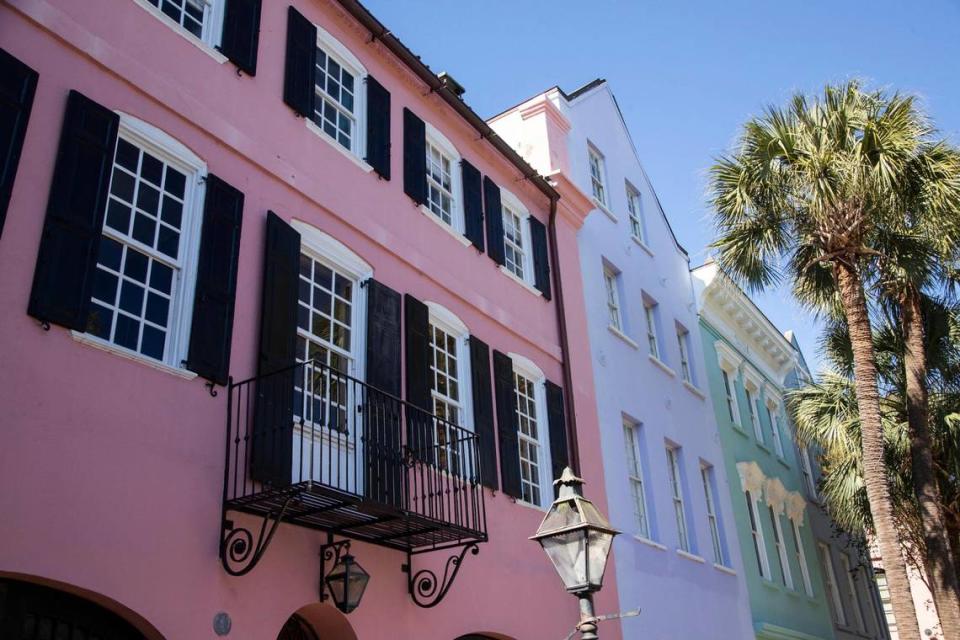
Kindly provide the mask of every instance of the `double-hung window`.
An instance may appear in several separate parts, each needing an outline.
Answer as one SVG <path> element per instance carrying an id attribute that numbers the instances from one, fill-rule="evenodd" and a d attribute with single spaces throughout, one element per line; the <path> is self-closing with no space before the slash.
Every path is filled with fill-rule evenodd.
<path id="1" fill-rule="evenodd" d="M 764 433 L 759 417 L 757 392 L 755 388 L 745 388 L 751 424 L 753 428 L 756 439 L 762 445 L 765 441 Z"/>
<path id="2" fill-rule="evenodd" d="M 848 597 L 847 601 L 854 618 L 857 630 L 865 633 L 866 629 L 858 592 L 856 582 L 854 578 L 854 572 L 851 568 L 850 562 L 848 557 L 845 553 L 841 553 L 840 558 L 841 568 L 846 578 Z"/>
<path id="3" fill-rule="evenodd" d="M 759 573 L 761 577 L 769 579 L 770 573 L 761 523 L 758 508 L 758 502 L 750 491 L 744 491 L 747 503 L 752 540 L 756 558 Z"/>
<path id="4" fill-rule="evenodd" d="M 679 326 L 677 328 L 677 339 L 680 358 L 681 372 L 682 380 L 689 383 L 692 383 L 691 367 L 689 353 L 689 331 Z"/>
<path id="5" fill-rule="evenodd" d="M 679 447 L 667 446 L 668 472 L 678 537 L 678 549 L 689 553 L 690 549 L 684 502 Z"/>
<path id="6" fill-rule="evenodd" d="M 640 426 L 624 419 L 623 424 L 624 442 L 626 455 L 628 480 L 630 488 L 638 534 L 646 539 L 651 537 L 645 492 L 645 484 L 643 474 L 643 468 L 641 464 L 641 450 L 639 445 L 640 431 Z"/>
<path id="7" fill-rule="evenodd" d="M 588 146 L 588 157 L 592 194 L 597 203 L 605 207 L 608 206 L 606 194 L 604 157 L 592 146 Z"/>
<path id="8" fill-rule="evenodd" d="M 775 402 L 768 400 L 767 409 L 769 419 L 771 426 L 774 448 L 778 457 L 784 458 L 784 450 L 781 435 L 779 415 L 779 406 Z"/>
<path id="9" fill-rule="evenodd" d="M 519 279 L 529 284 L 533 283 L 532 254 L 530 248 L 529 214 L 518 198 L 508 191 L 501 189 L 503 226 L 504 230 L 504 268 Z"/>
<path id="10" fill-rule="evenodd" d="M 618 331 L 623 331 L 623 325 L 619 300 L 618 284 L 619 274 L 609 267 L 604 266 L 604 280 L 606 296 L 606 302 L 608 313 L 608 321 L 610 326 Z"/>
<path id="11" fill-rule="evenodd" d="M 437 145 L 428 140 L 427 145 L 427 165 L 428 207 L 431 212 L 447 225 L 454 226 L 454 214 L 455 198 L 453 190 L 453 172 L 454 160 Z"/>
<path id="12" fill-rule="evenodd" d="M 714 562 L 719 565 L 726 565 L 722 543 L 720 533 L 720 529 L 713 492 L 713 469 L 709 466 L 701 466 L 701 475 L 707 511 L 707 515 L 714 557 Z"/>
<path id="13" fill-rule="evenodd" d="M 465 325 L 449 312 L 431 303 L 430 308 L 431 389 L 435 417 L 435 442 L 438 465 L 452 473 L 462 473 L 469 460 L 462 460 L 461 430 L 469 420 L 466 402 L 468 397 L 467 348 L 466 342 L 468 333 Z"/>
<path id="14" fill-rule="evenodd" d="M 644 308 L 647 339 L 649 351 L 649 355 L 659 360 L 661 359 L 659 345 L 657 337 L 657 324 L 656 326 L 657 303 L 648 300 L 644 300 Z"/>
<path id="15" fill-rule="evenodd" d="M 106 214 L 104 220 L 86 332 L 127 352 L 179 368 L 185 358 L 192 302 L 202 194 L 201 178 L 206 174 L 205 165 L 182 145 L 151 126 L 123 116 L 115 152 Z"/>
<path id="16" fill-rule="evenodd" d="M 810 598 L 814 595 L 805 553 L 798 525 L 796 521 L 791 520 L 794 545 L 794 552 L 797 559 L 797 563 L 800 569 L 804 587 L 806 593 Z"/>
<path id="17" fill-rule="evenodd" d="M 822 568 L 824 575 L 825 586 L 833 605 L 834 619 L 840 626 L 846 626 L 847 622 L 846 613 L 838 590 L 836 577 L 829 548 L 826 544 L 819 542 L 817 544 Z"/>
<path id="18" fill-rule="evenodd" d="M 771 522 L 782 582 L 789 589 L 793 589 L 793 579 L 780 520 L 781 516 L 777 512 L 772 506 L 768 506 L 769 513 Z"/>
<path id="19" fill-rule="evenodd" d="M 518 366 L 518 358 L 512 355 L 514 362 L 514 383 L 518 429 L 521 489 L 521 500 L 527 503 L 539 506 L 543 504 L 544 495 L 548 493 L 550 478 L 549 446 L 547 438 L 547 429 L 544 405 L 545 399 L 543 372 L 535 371 L 532 364 L 528 366 Z"/>
<path id="20" fill-rule="evenodd" d="M 800 466 L 803 476 L 805 484 L 811 498 L 818 499 L 817 489 L 813 474 L 808 448 L 802 445 L 798 445 L 798 455 L 800 462 Z"/>
<path id="21" fill-rule="evenodd" d="M 363 138 L 364 92 L 361 85 L 367 73 L 357 58 L 345 47 L 322 28 L 317 27 L 318 38 L 314 79 L 315 89 L 314 112 L 311 119 L 318 129 L 332 141 L 358 158 L 363 156 Z"/>
<path id="22" fill-rule="evenodd" d="M 741 427 L 741 420 L 735 384 L 736 379 L 743 364 L 743 358 L 723 340 L 716 340 L 714 345 L 718 358 L 718 362 L 724 387 L 725 398 L 729 416 L 735 427 Z"/>
<path id="23" fill-rule="evenodd" d="M 725 369 L 721 369 L 721 373 L 724 385 L 725 401 L 730 419 L 735 425 L 739 425 L 739 411 L 736 398 L 734 385 L 729 372 Z"/>
<path id="24" fill-rule="evenodd" d="M 630 227 L 632 237 L 641 242 L 645 242 L 643 221 L 642 198 L 640 192 L 627 182 L 626 189 L 626 194 Z"/>
<path id="25" fill-rule="evenodd" d="M 141 0 L 157 10 L 161 14 L 173 22 L 185 31 L 211 47 L 215 47 L 220 44 L 225 0 Z"/>

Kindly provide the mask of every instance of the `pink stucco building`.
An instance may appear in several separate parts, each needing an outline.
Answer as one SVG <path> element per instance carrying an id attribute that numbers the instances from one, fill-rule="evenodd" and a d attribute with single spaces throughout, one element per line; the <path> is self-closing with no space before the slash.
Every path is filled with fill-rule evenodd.
<path id="1" fill-rule="evenodd" d="M 587 344 L 564 336 L 586 334 L 576 235 L 591 205 L 562 182 L 551 186 L 503 143 L 462 101 L 462 90 L 450 77 L 437 77 L 356 1 L 350 0 L 8 0 L 0 5 L 0 153 L 0 424 L 0 637 L 204 638 L 563 638 L 576 623 L 577 608 L 531 536 L 553 497 L 552 480 L 567 462 L 581 471 L 590 498 L 606 511 L 590 356 Z M 371 578 L 360 606 L 347 617 L 319 598 L 322 545 L 344 541 Z M 442 576 L 450 558 L 464 558 L 447 597 L 430 609 L 430 586 L 407 584 L 423 568 Z M 618 609 L 613 572 L 596 600 L 599 614 Z M 621 637 L 612 623 L 603 638 Z"/>

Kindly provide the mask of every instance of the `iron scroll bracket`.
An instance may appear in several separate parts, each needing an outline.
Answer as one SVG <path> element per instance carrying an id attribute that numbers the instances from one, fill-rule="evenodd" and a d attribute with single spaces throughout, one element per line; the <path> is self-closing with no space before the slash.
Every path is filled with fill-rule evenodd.
<path id="1" fill-rule="evenodd" d="M 349 553 L 351 544 L 349 539 L 334 541 L 332 533 L 328 533 L 328 542 L 320 547 L 319 555 L 321 559 L 321 565 L 319 585 L 319 595 L 321 603 L 330 597 L 326 592 L 325 583 L 327 572 L 327 564 L 330 563 L 331 569 L 339 563 L 343 556 Z"/>
<path id="2" fill-rule="evenodd" d="M 439 604 L 448 593 L 462 565 L 462 561 L 468 551 L 474 555 L 479 554 L 479 546 L 474 542 L 463 547 L 459 553 L 450 556 L 445 563 L 442 577 L 438 578 L 437 574 L 431 569 L 421 569 L 415 572 L 413 570 L 411 553 L 407 552 L 407 562 L 401 568 L 408 577 L 408 591 L 415 604 L 422 608 L 431 608 Z"/>
<path id="3" fill-rule="evenodd" d="M 258 536 L 254 544 L 253 534 L 249 529 L 242 527 L 235 527 L 232 521 L 224 519 L 222 525 L 220 552 L 221 562 L 226 572 L 232 576 L 243 576 L 250 572 L 258 563 L 269 546 L 272 539 L 289 506 L 296 496 L 289 495 L 278 510 L 271 511 L 263 516 Z"/>

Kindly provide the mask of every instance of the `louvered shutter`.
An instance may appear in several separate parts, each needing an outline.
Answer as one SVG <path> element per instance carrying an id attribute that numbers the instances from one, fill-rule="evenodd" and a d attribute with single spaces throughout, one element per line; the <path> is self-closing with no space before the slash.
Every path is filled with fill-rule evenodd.
<path id="1" fill-rule="evenodd" d="M 550 264 L 545 225 L 537 219 L 531 216 L 529 220 L 531 241 L 531 248 L 534 267 L 535 286 L 547 300 L 551 300 Z"/>
<path id="2" fill-rule="evenodd" d="M 548 380 L 545 385 L 546 389 L 547 413 L 549 428 L 552 479 L 556 480 L 561 476 L 564 468 L 570 464 L 568 449 L 567 432 L 563 395 L 563 390 L 556 384 Z"/>
<path id="3" fill-rule="evenodd" d="M 498 265 L 504 265 L 505 261 L 504 248 L 504 233 L 500 187 L 487 176 L 483 177 L 483 188 L 485 204 L 485 213 L 487 237 L 487 253 Z"/>
<path id="4" fill-rule="evenodd" d="M 465 160 L 461 163 L 465 221 L 465 235 L 480 252 L 484 251 L 485 246 L 484 239 L 483 203 L 481 173 L 475 167 Z"/>
<path id="5" fill-rule="evenodd" d="M 432 434 L 433 430 L 430 364 L 429 312 L 425 304 L 409 294 L 404 295 L 405 364 L 406 390 L 406 401 L 418 409 L 409 409 L 407 415 L 407 443 L 418 459 L 432 462 Z"/>
<path id="6" fill-rule="evenodd" d="M 251 76 L 256 74 L 261 8 L 261 0 L 228 0 L 226 4 L 221 38 L 220 51 L 241 70 Z"/>
<path id="7" fill-rule="evenodd" d="M 418 204 L 426 203 L 427 194 L 426 171 L 426 135 L 424 122 L 408 109 L 404 107 L 404 126 L 403 137 L 404 141 L 403 160 L 404 192 Z"/>
<path id="8" fill-rule="evenodd" d="M 272 211 L 267 215 L 266 246 L 262 287 L 258 371 L 254 413 L 254 426 L 251 444 L 251 475 L 256 480 L 282 486 L 290 483 L 292 468 L 294 377 L 296 370 L 289 368 L 296 363 L 296 327 L 297 319 L 300 243 L 300 234 Z"/>
<path id="9" fill-rule="evenodd" d="M 227 384 L 230 357 L 244 195 L 239 191 L 213 174 L 208 174 L 205 183 L 206 189 L 194 305 L 187 367 L 201 376 L 217 384 Z"/>
<path id="10" fill-rule="evenodd" d="M 469 343 L 473 407 L 474 429 L 477 439 L 477 446 L 482 484 L 496 490 L 499 486 L 496 465 L 496 444 L 489 349 L 488 345 L 474 336 L 470 336 Z"/>
<path id="11" fill-rule="evenodd" d="M 398 399 L 401 393 L 401 294 L 371 278 L 365 284 L 367 295 L 366 382 L 369 386 L 359 400 L 363 417 L 366 470 L 365 496 L 377 502 L 402 507 L 403 487 L 403 463 L 401 441 L 402 407 Z"/>
<path id="12" fill-rule="evenodd" d="M 315 90 L 315 74 L 317 50 L 317 31 L 315 25 L 290 5 L 288 12 L 288 20 L 284 83 L 284 101 L 296 112 L 306 118 L 313 118 Z"/>
<path id="13" fill-rule="evenodd" d="M 4 50 L 0 49 L 0 237 L 2 233 L 20 157 L 38 79 L 38 73 Z"/>
<path id="14" fill-rule="evenodd" d="M 516 409 L 516 401 L 515 380 L 512 361 L 510 357 L 494 349 L 493 356 L 494 389 L 496 400 L 497 429 L 499 444 L 502 492 L 517 498 L 521 497 L 521 489 L 518 432 L 519 428 Z"/>
<path id="15" fill-rule="evenodd" d="M 367 103 L 367 145 L 366 161 L 384 180 L 390 180 L 391 174 L 390 162 L 391 108 L 390 93 L 372 76 L 368 75 L 366 79 Z"/>
<path id="16" fill-rule="evenodd" d="M 41 321 L 54 323 L 79 331 L 85 331 L 90 306 L 91 290 L 104 217 L 119 123 L 119 115 L 72 90 L 69 97 L 54 171 L 29 304 L 28 313 Z"/>

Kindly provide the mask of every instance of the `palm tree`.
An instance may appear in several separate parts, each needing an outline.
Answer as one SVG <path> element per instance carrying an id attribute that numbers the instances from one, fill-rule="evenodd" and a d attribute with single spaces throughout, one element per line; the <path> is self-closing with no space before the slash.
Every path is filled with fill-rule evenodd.
<path id="1" fill-rule="evenodd" d="M 819 99 L 796 95 L 786 108 L 771 108 L 745 125 L 737 151 L 719 160 L 711 170 L 711 190 L 719 235 L 714 244 L 721 267 L 754 289 L 775 285 L 786 276 L 801 301 L 818 305 L 834 297 L 849 329 L 853 354 L 855 389 L 861 428 L 862 472 L 878 545 L 887 573 L 893 609 L 902 629 L 901 638 L 920 639 L 883 456 L 883 432 L 869 309 L 863 283 L 876 268 L 878 238 L 905 228 L 904 216 L 893 211 L 894 192 L 903 173 L 920 152 L 931 130 L 910 97 L 863 91 L 857 82 L 838 87 L 827 86 Z M 823 298 L 823 290 L 838 293 Z"/>

